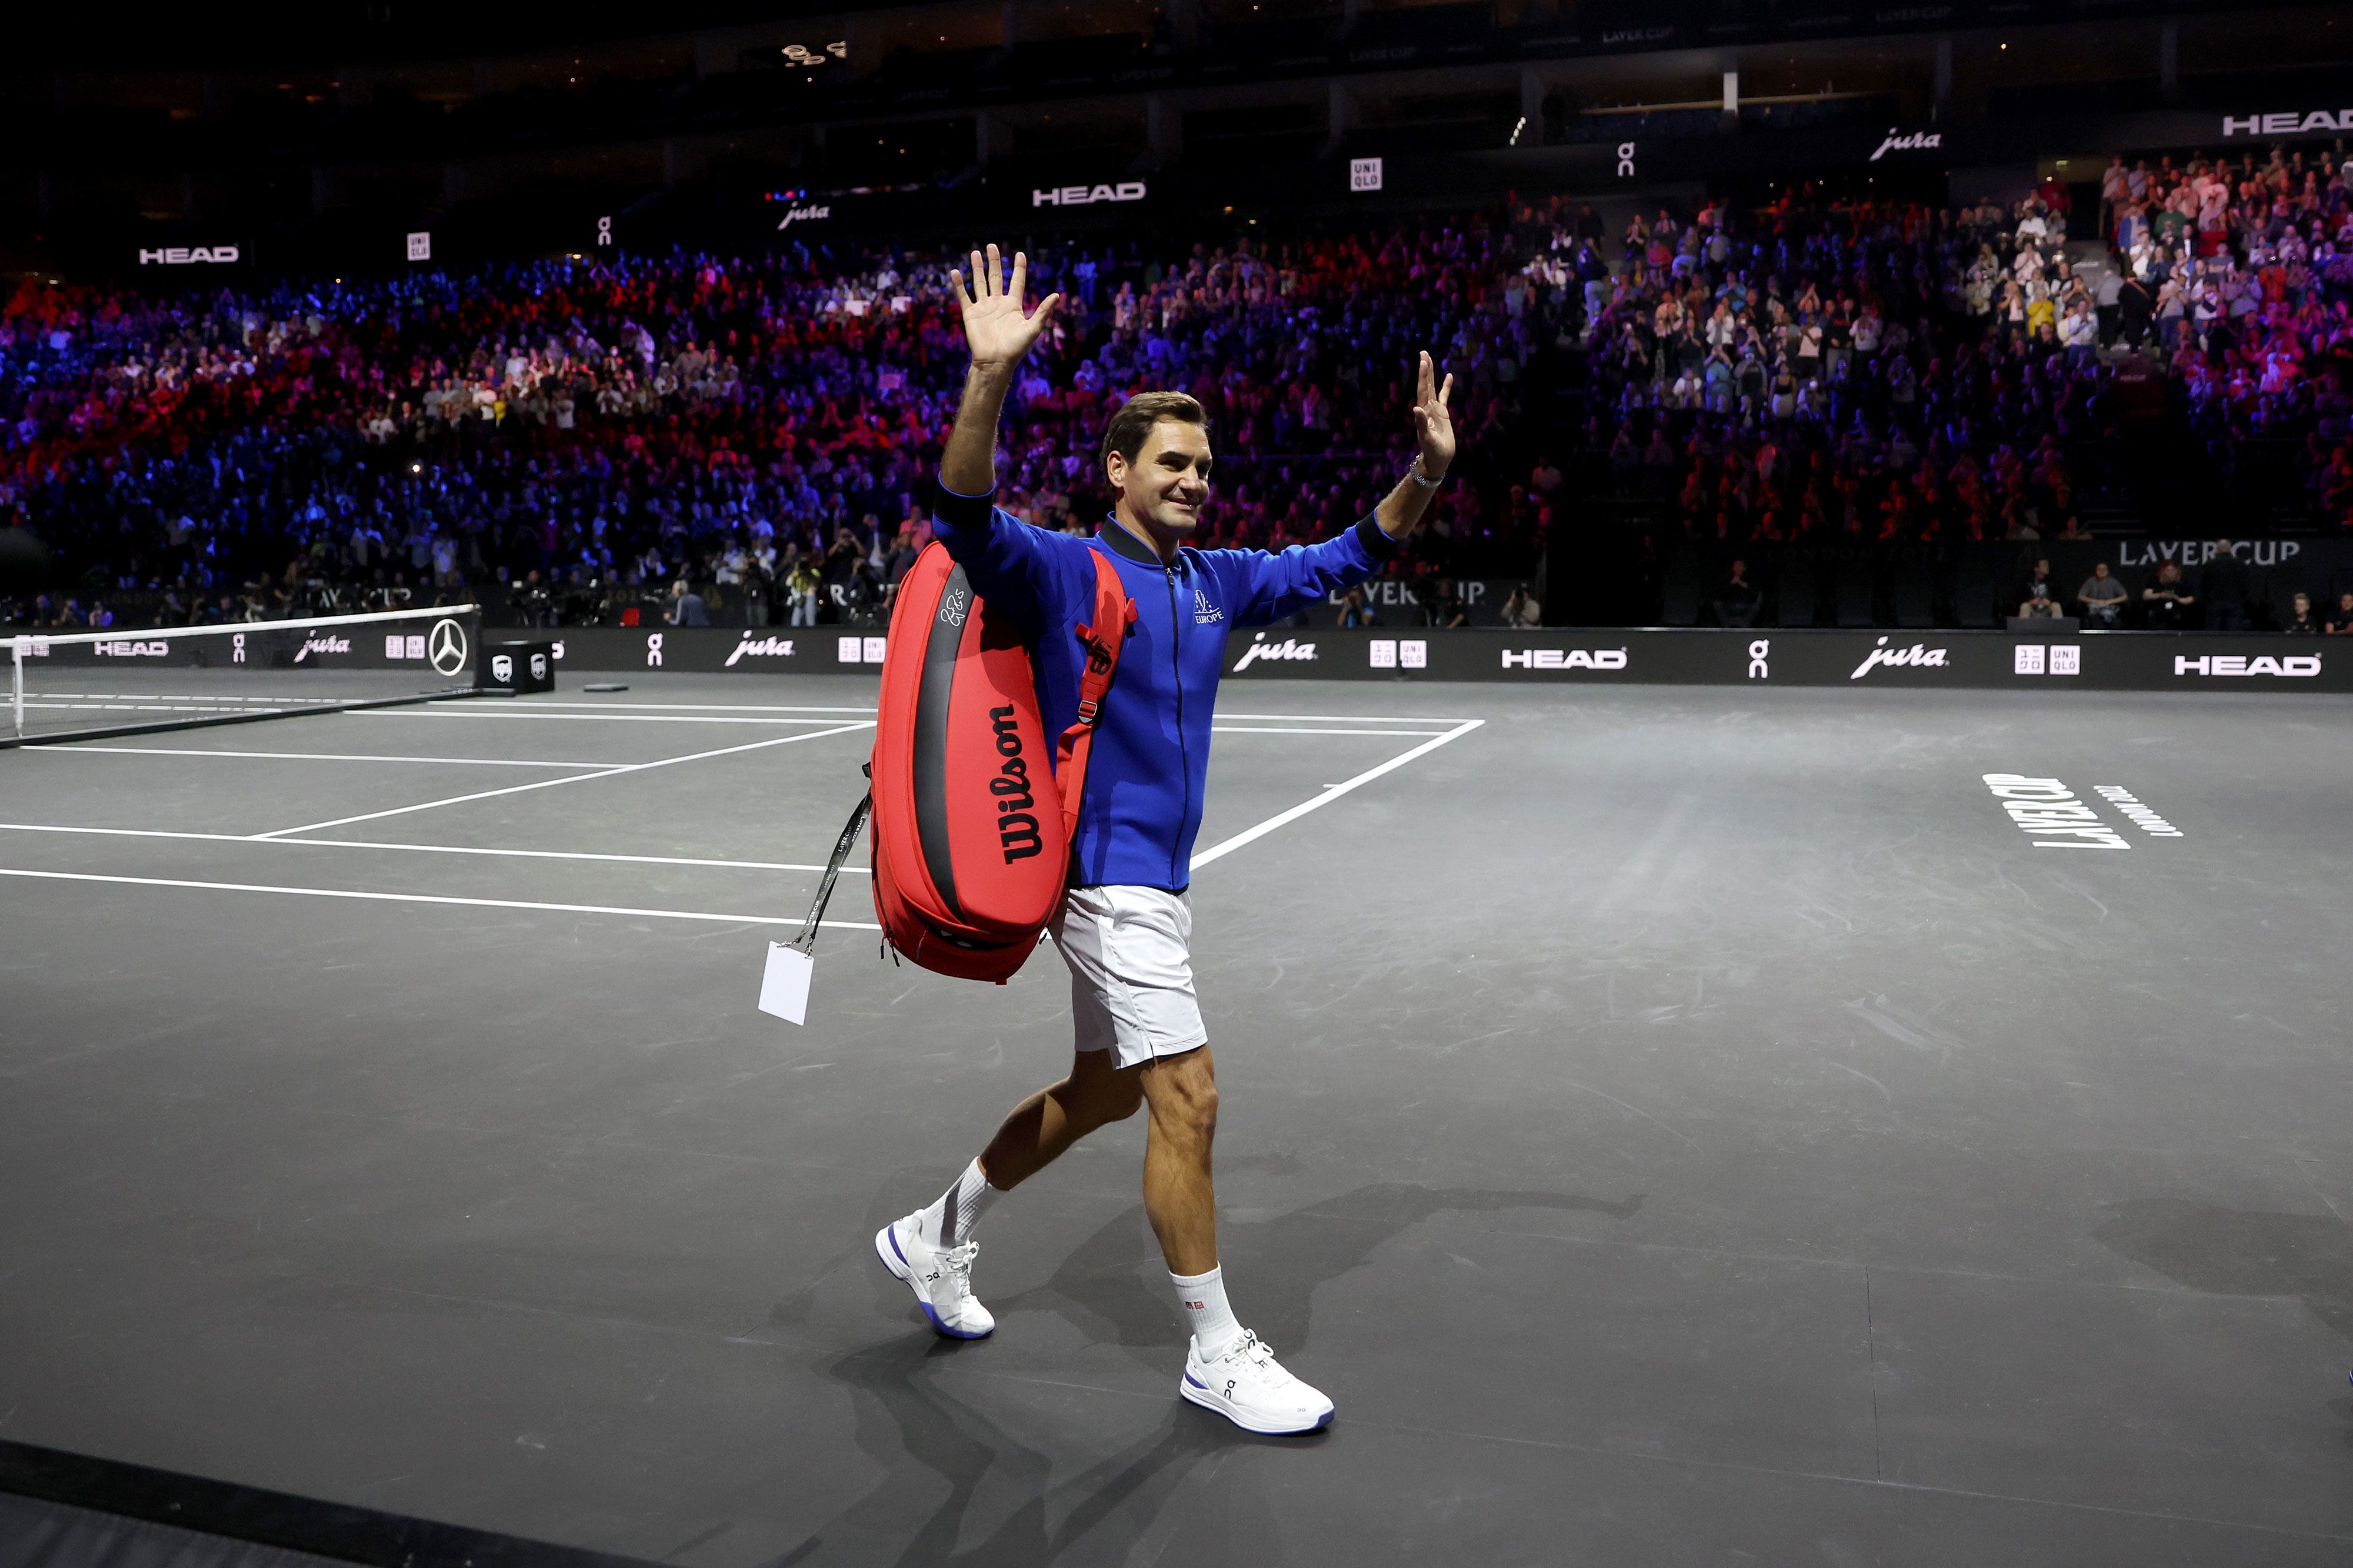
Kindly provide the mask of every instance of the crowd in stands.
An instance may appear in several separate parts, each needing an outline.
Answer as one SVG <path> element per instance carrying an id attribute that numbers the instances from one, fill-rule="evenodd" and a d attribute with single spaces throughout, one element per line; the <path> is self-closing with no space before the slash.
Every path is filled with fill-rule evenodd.
<path id="1" fill-rule="evenodd" d="M 2353 171 L 2251 153 L 2234 162 L 2113 167 L 2102 190 L 2114 263 L 2088 278 L 2067 250 L 2068 188 L 2052 183 L 2011 207 L 1808 200 L 1635 217 L 1620 237 L 1569 201 L 1383 221 L 1271 245 L 1050 248 L 1032 258 L 1032 294 L 1060 289 L 1069 302 L 1009 400 L 999 500 L 1039 526 L 1091 531 L 1105 504 L 1095 458 L 1107 413 L 1132 390 L 1182 387 L 1215 418 L 1222 472 L 1209 542 L 1278 547 L 1324 535 L 1368 510 L 1410 453 L 1410 367 L 1424 346 L 1453 374 L 1464 456 L 1403 573 L 1527 576 L 1579 487 L 1648 500 L 1692 541 L 1957 541 L 2081 534 L 2069 444 L 2177 409 L 2201 439 L 2303 442 L 2315 504 L 2340 521 L 2353 509 L 2344 354 L 2353 291 Z M 624 599 L 677 603 L 677 584 L 756 623 L 873 618 L 923 538 L 928 478 L 954 413 L 965 360 L 945 274 L 962 257 L 793 246 L 754 256 L 627 256 L 162 298 L 26 280 L 0 310 L 0 522 L 22 522 L 57 545 L 65 580 L 16 617 L 84 624 L 129 599 L 148 620 L 322 613 L 491 595 L 544 619 L 600 618 Z"/>
<path id="2" fill-rule="evenodd" d="M 2068 253 L 2069 188 L 2052 180 L 2010 208 L 1989 201 L 1941 209 L 1908 203 L 1807 204 L 1792 195 L 1755 213 L 1711 204 L 1686 224 L 1666 212 L 1627 231 L 1625 266 L 1609 268 L 1592 220 L 1556 226 L 1546 276 L 1585 295 L 1582 334 L 1591 352 L 1588 443 L 1607 448 L 1617 489 L 1673 501 L 1685 534 L 1723 539 L 1906 541 L 2058 537 L 2081 533 L 2083 506 L 2067 448 L 2175 415 L 2220 466 L 2248 440 L 2299 443 L 2304 487 L 2314 507 L 2342 527 L 2353 510 L 2353 446 L 2348 446 L 2348 300 L 2353 300 L 2353 171 L 2251 154 L 2237 162 L 2127 171 L 2112 179 L 2118 251 L 2094 270 Z"/>
<path id="3" fill-rule="evenodd" d="M 0 317 L 0 513 L 57 543 L 83 593 L 30 603 L 23 612 L 61 623 L 87 618 L 92 599 L 138 593 L 162 615 L 248 616 L 381 607 L 497 591 L 549 616 L 589 614 L 621 590 L 660 596 L 682 579 L 760 622 L 871 617 L 923 538 L 928 478 L 953 417 L 965 360 L 945 271 L 962 258 L 878 252 L 847 261 L 798 246 L 761 256 L 559 259 L 487 271 L 168 300 L 26 283 Z M 1456 424 L 1475 437 L 1508 427 L 1531 321 L 1504 311 L 1494 233 L 1478 219 L 1265 256 L 1246 243 L 1162 260 L 1058 252 L 1034 258 L 1033 294 L 1060 289 L 1069 302 L 1008 402 L 1000 501 L 1039 525 L 1091 531 L 1105 504 L 1095 459 L 1108 412 L 1131 390 L 1181 385 L 1199 397 L 1219 423 L 1222 470 L 1214 541 L 1276 548 L 1321 536 L 1368 511 L 1410 457 L 1413 356 L 1432 345 L 1457 377 Z M 1541 520 L 1525 501 L 1491 519 L 1480 477 L 1466 469 L 1410 565 L 1432 574 L 1534 549 Z"/>

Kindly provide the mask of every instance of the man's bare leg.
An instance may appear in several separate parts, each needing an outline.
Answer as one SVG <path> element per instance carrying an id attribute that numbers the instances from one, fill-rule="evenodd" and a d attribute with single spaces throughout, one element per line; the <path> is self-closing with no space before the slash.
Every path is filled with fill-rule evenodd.
<path id="1" fill-rule="evenodd" d="M 1101 1126 L 1130 1117 L 1141 1107 L 1145 1091 L 1142 1068 L 1115 1070 L 1110 1050 L 1075 1052 L 1070 1074 L 1063 1079 L 1023 1100 L 1007 1118 L 978 1160 L 989 1186 L 1008 1192 L 1059 1157 L 1076 1142 Z"/>
<path id="2" fill-rule="evenodd" d="M 1192 1336 L 1179 1396 L 1225 1415 L 1248 1430 L 1271 1434 L 1313 1431 L 1332 1420 L 1333 1402 L 1282 1368 L 1267 1347 L 1238 1322 L 1229 1303 L 1218 1255 L 1212 1154 L 1219 1101 L 1212 1055 L 1206 1046 L 1178 1056 L 1155 1059 L 1141 1068 L 1144 1092 L 1151 1112 L 1144 1178 L 1145 1208 L 1164 1252 L 1175 1290 Z"/>
<path id="3" fill-rule="evenodd" d="M 1114 1071 L 1109 1051 L 1076 1052 L 1069 1077 L 1021 1101 L 1005 1121 L 981 1157 L 973 1160 L 934 1203 L 884 1227 L 876 1237 L 876 1250 L 886 1268 L 908 1284 L 938 1332 L 957 1339 L 980 1339 L 994 1331 L 994 1319 L 971 1293 L 970 1273 L 976 1248 L 971 1231 L 992 1199 L 1051 1162 L 1080 1138 L 1105 1123 L 1132 1116 L 1145 1097 L 1140 1070 Z"/>
<path id="4" fill-rule="evenodd" d="M 1146 1211 L 1172 1275 L 1181 1277 L 1202 1275 L 1218 1268 L 1217 1220 L 1212 1175 L 1212 1153 L 1219 1100 L 1210 1049 L 1204 1047 L 1179 1056 L 1157 1059 L 1141 1066 L 1142 1093 L 1152 1108 L 1144 1171 L 1144 1194 Z"/>

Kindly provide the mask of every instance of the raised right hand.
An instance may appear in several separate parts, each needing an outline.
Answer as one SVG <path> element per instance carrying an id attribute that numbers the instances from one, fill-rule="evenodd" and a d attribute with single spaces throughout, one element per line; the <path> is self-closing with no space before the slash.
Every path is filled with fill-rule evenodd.
<path id="1" fill-rule="evenodd" d="M 966 337 L 976 365 L 1012 365 L 1028 353 L 1062 301 L 1059 291 L 1041 300 L 1033 314 L 1024 315 L 1022 303 L 1027 256 L 1018 251 L 1013 257 L 1009 282 L 1001 279 L 999 247 L 993 244 L 987 247 L 986 263 L 979 250 L 972 253 L 968 287 L 966 273 L 952 268 L 951 279 L 961 308 Z"/>

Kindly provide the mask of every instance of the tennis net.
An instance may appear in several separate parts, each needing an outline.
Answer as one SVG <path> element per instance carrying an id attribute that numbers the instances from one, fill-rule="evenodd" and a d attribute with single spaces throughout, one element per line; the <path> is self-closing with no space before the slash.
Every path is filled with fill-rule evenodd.
<path id="1" fill-rule="evenodd" d="M 5 638 L 11 679 L 10 731 L 0 745 L 277 718 L 468 694 L 473 691 L 480 617 L 478 605 L 466 605 L 323 617 L 68 634 L 16 634 Z"/>

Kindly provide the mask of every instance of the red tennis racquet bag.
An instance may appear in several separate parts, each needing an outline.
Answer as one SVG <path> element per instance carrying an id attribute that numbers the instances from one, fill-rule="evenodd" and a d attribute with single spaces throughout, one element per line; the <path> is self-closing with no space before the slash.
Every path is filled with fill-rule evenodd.
<path id="1" fill-rule="evenodd" d="M 1038 703 L 1031 652 L 1010 616 L 990 611 L 941 543 L 925 548 L 900 585 L 889 628 L 872 761 L 872 883 L 878 917 L 890 945 L 921 967 L 955 977 L 1005 983 L 1034 951 L 1067 886 L 1070 853 L 1094 727 L 1134 612 L 1110 562 L 1095 551 L 1095 605 L 1091 621 L 1071 629 L 1087 652 L 1077 722 L 1050 743 Z"/>

